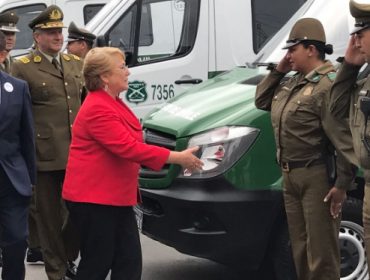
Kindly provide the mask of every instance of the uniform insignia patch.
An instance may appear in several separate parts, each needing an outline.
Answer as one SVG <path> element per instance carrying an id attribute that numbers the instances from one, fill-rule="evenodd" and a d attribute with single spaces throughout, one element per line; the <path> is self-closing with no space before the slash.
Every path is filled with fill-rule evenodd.
<path id="1" fill-rule="evenodd" d="M 328 76 L 330 80 L 334 80 L 336 77 L 336 73 L 330 73 Z"/>
<path id="2" fill-rule="evenodd" d="M 64 54 L 63 57 L 66 61 L 70 61 L 70 57 L 69 56 Z"/>
<path id="3" fill-rule="evenodd" d="M 81 58 L 76 55 L 73 55 L 74 59 L 79 61 L 80 59 Z"/>
<path id="4" fill-rule="evenodd" d="M 40 56 L 36 56 L 35 58 L 34 56 L 34 62 L 38 63 L 41 62 L 42 58 Z"/>
<path id="5" fill-rule="evenodd" d="M 26 57 L 22 57 L 18 59 L 25 64 L 29 63 L 31 61 Z"/>
<path id="6" fill-rule="evenodd" d="M 316 81 L 320 79 L 320 76 L 319 75 L 315 76 L 312 80 L 312 81 Z"/>
<path id="7" fill-rule="evenodd" d="M 309 87 L 304 91 L 303 95 L 306 96 L 311 95 L 312 91 L 313 91 L 313 87 Z"/>

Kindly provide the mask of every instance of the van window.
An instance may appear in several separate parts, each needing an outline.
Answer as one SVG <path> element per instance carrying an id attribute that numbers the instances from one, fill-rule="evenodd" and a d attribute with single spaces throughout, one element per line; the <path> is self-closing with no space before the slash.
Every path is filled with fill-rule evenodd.
<path id="1" fill-rule="evenodd" d="M 29 21 L 37 16 L 46 8 L 46 4 L 38 4 L 29 6 L 24 6 L 8 9 L 3 12 L 9 11 L 13 11 L 19 15 L 19 21 L 16 26 L 21 31 L 16 34 L 16 43 L 13 49 L 26 49 L 30 48 L 34 40 L 33 41 L 32 29 L 30 29 L 28 25 Z"/>
<path id="2" fill-rule="evenodd" d="M 117 23 L 108 34 L 107 33 L 110 46 L 117 47 L 133 58 L 130 62 L 131 66 L 141 63 L 157 59 L 171 59 L 178 56 L 184 55 L 190 52 L 195 41 L 199 15 L 200 4 L 200 0 L 144 0 L 132 6 Z M 139 40 L 135 43 L 135 36 L 139 36 Z M 140 18 L 140 24 L 138 27 L 138 18 Z"/>
<path id="3" fill-rule="evenodd" d="M 99 11 L 103 8 L 105 4 L 94 4 L 92 5 L 85 5 L 83 9 L 84 21 L 85 26 Z"/>
<path id="4" fill-rule="evenodd" d="M 257 54 L 262 47 L 274 36 L 276 32 L 280 30 L 283 26 L 294 14 L 307 0 L 281 0 L 277 1 L 265 0 L 252 0 L 252 9 L 253 31 L 253 44 L 254 52 Z"/>
<path id="5" fill-rule="evenodd" d="M 135 30 L 137 23 L 137 5 L 133 5 L 115 25 L 108 35 L 110 46 L 119 47 L 122 51 L 133 53 L 134 43 Z M 139 46 L 150 46 L 153 42 L 153 34 L 151 22 L 150 6 L 143 4 L 142 7 L 142 11 L 141 22 L 140 26 L 142 33 L 141 31 L 139 42 Z"/>

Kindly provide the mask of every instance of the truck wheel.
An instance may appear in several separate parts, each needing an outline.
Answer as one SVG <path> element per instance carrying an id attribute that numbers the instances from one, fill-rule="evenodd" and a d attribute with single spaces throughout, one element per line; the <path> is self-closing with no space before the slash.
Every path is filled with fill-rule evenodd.
<path id="1" fill-rule="evenodd" d="M 362 216 L 362 208 L 363 204 L 360 200 L 349 197 L 344 205 L 342 213 L 342 219 L 339 237 L 339 245 L 341 257 L 341 280 L 363 280 L 368 279 L 368 268 L 366 260 L 366 254 L 363 229 Z"/>
<path id="2" fill-rule="evenodd" d="M 287 221 L 285 220 L 281 224 L 278 230 L 276 235 L 272 250 L 272 260 L 275 272 L 276 280 L 297 280 L 296 270 L 293 258 L 290 238 L 288 228 Z"/>

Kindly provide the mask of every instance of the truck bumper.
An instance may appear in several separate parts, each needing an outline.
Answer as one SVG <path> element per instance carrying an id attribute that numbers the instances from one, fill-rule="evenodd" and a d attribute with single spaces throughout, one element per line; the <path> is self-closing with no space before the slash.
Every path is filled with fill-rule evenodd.
<path id="1" fill-rule="evenodd" d="M 165 189 L 140 189 L 143 202 L 136 207 L 140 211 L 142 233 L 155 240 L 172 247 L 184 254 L 200 257 L 229 265 L 242 266 L 251 269 L 258 268 L 265 254 L 270 235 L 277 218 L 284 210 L 283 196 L 281 191 L 259 190 L 242 190 L 235 187 L 223 177 L 219 176 L 213 179 L 199 180 L 176 179 L 170 187 Z"/>

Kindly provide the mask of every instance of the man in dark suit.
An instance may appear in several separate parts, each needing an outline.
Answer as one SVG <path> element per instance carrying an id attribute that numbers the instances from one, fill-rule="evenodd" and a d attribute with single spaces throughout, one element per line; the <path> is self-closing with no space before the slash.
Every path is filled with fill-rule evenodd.
<path id="1" fill-rule="evenodd" d="M 0 220 L 2 232 L 0 245 L 2 249 L 3 261 L 2 280 L 20 280 L 25 279 L 25 273 L 24 260 L 27 247 L 28 227 L 28 210 L 32 193 L 31 184 L 36 184 L 35 140 L 31 99 L 27 83 L 10 76 L 2 71 L 0 71 Z M 7 53 L 5 49 L 5 37 L 0 31 L 0 63 L 6 58 Z"/>

